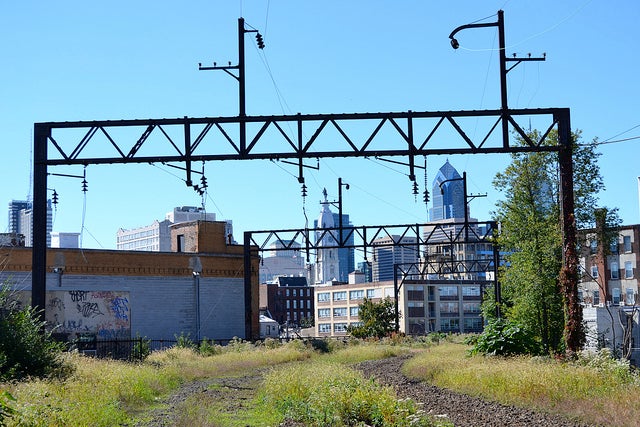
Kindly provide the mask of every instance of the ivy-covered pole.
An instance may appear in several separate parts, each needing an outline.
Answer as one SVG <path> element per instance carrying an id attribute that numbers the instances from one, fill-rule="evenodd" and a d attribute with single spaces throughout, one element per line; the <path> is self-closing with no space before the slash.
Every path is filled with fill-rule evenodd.
<path id="1" fill-rule="evenodd" d="M 564 302 L 565 320 L 564 337 L 568 354 L 573 355 L 582 348 L 585 340 L 585 331 L 582 323 L 583 319 L 582 309 L 578 296 L 578 259 L 576 247 L 576 222 L 574 208 L 573 173 L 573 144 L 570 126 L 570 114 L 569 109 L 563 109 L 554 116 L 558 126 L 558 142 L 560 146 L 559 157 L 560 181 L 560 193 L 563 240 L 563 263 L 559 279 Z"/>

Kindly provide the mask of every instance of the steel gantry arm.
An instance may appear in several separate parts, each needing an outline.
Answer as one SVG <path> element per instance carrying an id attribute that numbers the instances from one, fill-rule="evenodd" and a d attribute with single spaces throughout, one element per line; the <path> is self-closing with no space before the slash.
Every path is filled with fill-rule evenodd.
<path id="1" fill-rule="evenodd" d="M 405 112 L 222 117 L 61 122 L 35 123 L 34 128 L 34 188 L 32 305 L 41 309 L 45 307 L 46 249 L 46 208 L 48 168 L 63 165 L 170 163 L 183 163 L 186 176 L 185 183 L 191 185 L 192 162 L 197 161 L 294 159 L 299 166 L 298 181 L 303 182 L 304 159 L 342 157 L 404 157 L 408 159 L 409 179 L 415 179 L 415 156 L 462 154 L 482 154 L 554 151 L 560 153 L 560 172 L 563 192 L 562 203 L 564 220 L 569 221 L 573 216 L 573 181 L 569 108 L 539 109 L 489 110 L 418 112 L 409 111 Z M 487 133 L 474 140 L 464 131 L 460 121 L 469 117 L 492 118 L 494 123 Z M 519 119 L 535 117 L 548 118 L 548 127 L 539 140 L 532 140 L 518 123 Z M 316 143 L 329 127 L 336 130 L 341 137 L 335 142 L 339 148 L 334 150 L 316 149 Z M 373 124 L 373 130 L 359 139 L 347 132 L 347 124 L 355 122 Z M 505 120 L 524 143 L 505 143 L 498 125 Z M 447 147 L 434 146 L 436 132 L 446 126 L 457 138 L 448 140 Z M 386 142 L 384 148 L 374 148 L 383 126 L 395 132 L 395 139 Z M 565 238 L 570 241 L 564 248 L 575 246 L 575 236 L 571 242 L 571 234 L 575 232 L 575 226 L 565 225 Z M 251 123 L 257 130 L 253 133 L 233 132 L 234 125 L 243 126 Z M 423 134 L 418 134 L 415 124 L 421 121 L 430 122 Z M 268 128 L 274 128 L 280 141 L 265 137 Z M 284 130 L 292 122 L 297 129 L 295 139 Z M 546 139 L 553 128 L 558 129 L 558 141 Z M 156 138 L 153 145 L 148 143 L 153 136 L 167 143 L 161 146 Z M 567 258 L 568 266 L 573 264 L 575 250 Z M 129 132 L 125 138 L 117 130 L 125 127 Z M 83 130 L 79 139 L 78 130 Z"/>

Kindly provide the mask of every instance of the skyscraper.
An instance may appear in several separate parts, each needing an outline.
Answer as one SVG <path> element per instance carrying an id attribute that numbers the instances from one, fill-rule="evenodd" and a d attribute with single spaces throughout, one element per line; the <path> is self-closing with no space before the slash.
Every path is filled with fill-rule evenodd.
<path id="1" fill-rule="evenodd" d="M 433 182 L 432 191 L 432 207 L 430 210 L 430 221 L 436 221 L 454 218 L 464 218 L 465 201 L 464 186 L 462 178 L 456 169 L 447 160 L 444 165 L 440 168 Z"/>
<path id="2" fill-rule="evenodd" d="M 339 272 L 338 243 L 335 237 L 335 230 L 325 232 L 317 229 L 330 229 L 335 228 L 334 217 L 329 207 L 330 202 L 327 199 L 327 194 L 326 189 L 323 191 L 324 199 L 321 203 L 321 212 L 319 218 L 315 222 L 315 240 L 321 248 L 317 250 L 315 269 L 315 284 L 323 284 L 335 279 L 337 280 Z"/>
<path id="3" fill-rule="evenodd" d="M 8 232 L 11 233 L 22 234 L 25 238 L 25 246 L 32 247 L 33 245 L 33 205 L 31 201 L 12 200 L 8 205 Z M 50 234 L 52 230 L 52 211 L 51 200 L 47 200 L 47 243 L 47 247 L 51 247 L 51 238 Z"/>

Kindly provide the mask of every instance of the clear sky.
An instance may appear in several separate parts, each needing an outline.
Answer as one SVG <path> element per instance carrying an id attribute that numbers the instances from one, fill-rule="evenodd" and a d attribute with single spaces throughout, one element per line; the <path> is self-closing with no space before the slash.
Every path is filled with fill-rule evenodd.
<path id="1" fill-rule="evenodd" d="M 431 1 L 327 0 L 320 2 L 283 0 L 225 1 L 24 1 L 4 3 L 0 15 L 0 142 L 3 149 L 0 200 L 5 207 L 11 199 L 25 199 L 32 190 L 30 182 L 32 134 L 34 122 L 116 119 L 237 116 L 237 82 L 221 71 L 198 71 L 198 64 L 237 62 L 237 21 L 240 16 L 263 34 L 266 48 L 259 52 L 252 34 L 246 34 L 247 115 L 499 109 L 497 28 L 469 29 L 457 34 L 462 48 L 453 51 L 447 35 L 456 27 L 480 20 L 495 21 L 498 9 L 504 10 L 507 54 L 547 56 L 546 62 L 523 63 L 509 73 L 509 106 L 513 108 L 569 107 L 573 130 L 581 129 L 583 141 L 602 140 L 600 165 L 606 186 L 600 204 L 619 208 L 624 224 L 640 223 L 637 176 L 640 153 L 640 90 L 637 48 L 640 37 L 640 3 L 634 0 L 609 1 L 485 0 Z M 372 159 L 321 159 L 319 170 L 305 169 L 308 191 L 304 212 L 296 167 L 278 161 L 210 162 L 203 167 L 210 187 L 203 205 L 220 219 L 233 220 L 237 241 L 243 231 L 303 227 L 319 215 L 323 188 L 327 188 L 330 200 L 336 200 L 338 176 L 351 185 L 343 194 L 343 207 L 355 225 L 427 223 L 427 210 L 419 194 L 416 202 L 405 167 Z M 54 214 L 54 231 L 81 232 L 85 248 L 114 248 L 117 229 L 139 227 L 161 219 L 175 206 L 201 206 L 204 200 L 184 183 L 183 172 L 160 165 L 88 166 L 86 199 L 78 179 L 49 176 L 48 187 L 57 191 L 60 201 Z M 448 158 L 460 173 L 467 171 L 469 193 L 488 195 L 471 201 L 471 216 L 487 221 L 499 195 L 491 186 L 492 177 L 507 165 L 506 155 L 457 156 Z M 443 155 L 428 158 L 427 180 L 430 188 L 437 169 L 447 160 Z M 54 173 L 83 174 L 81 167 L 55 167 Z M 7 215 L 0 215 L 0 229 L 7 230 Z M 424 173 L 418 170 L 418 183 L 423 191 Z"/>

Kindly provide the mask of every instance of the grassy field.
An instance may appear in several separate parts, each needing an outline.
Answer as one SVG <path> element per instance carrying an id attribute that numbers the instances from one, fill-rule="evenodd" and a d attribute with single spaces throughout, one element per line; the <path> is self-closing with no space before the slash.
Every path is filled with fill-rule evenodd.
<path id="1" fill-rule="evenodd" d="M 357 342 L 349 346 L 338 342 L 325 342 L 312 348 L 297 340 L 283 346 L 272 342 L 259 346 L 238 342 L 203 355 L 192 349 L 176 348 L 151 354 L 144 362 L 130 363 L 89 358 L 76 354 L 68 354 L 69 362 L 76 369 L 72 376 L 63 380 L 34 380 L 0 385 L 0 390 L 8 391 L 16 400 L 5 400 L 17 413 L 4 421 L 8 426 L 105 426 L 132 425 L 152 418 L 152 410 L 165 407 L 164 399 L 186 385 L 202 380 L 206 392 L 189 395 L 177 405 L 175 425 L 246 426 L 276 426 L 286 416 L 311 425 L 343 425 L 359 420 L 370 425 L 401 426 L 407 425 L 424 426 L 442 425 L 426 418 L 413 402 L 398 400 L 393 391 L 361 376 L 351 365 L 358 362 L 409 353 L 416 355 L 404 365 L 404 374 L 472 395 L 512 405 L 518 405 L 566 415 L 591 423 L 616 426 L 635 425 L 640 416 L 640 404 L 635 397 L 640 391 L 639 379 L 624 366 L 604 357 L 583 358 L 579 363 L 560 362 L 549 358 L 492 358 L 467 356 L 467 346 L 446 341 L 434 346 L 421 343 L 373 343 Z M 230 396 L 236 402 L 230 406 Z"/>
<path id="2" fill-rule="evenodd" d="M 475 356 L 468 358 L 466 345 L 444 343 L 419 354 L 404 366 L 404 373 L 408 376 L 424 380 L 436 385 L 509 405 L 530 407 L 547 412 L 561 414 L 591 424 L 617 426 L 636 426 L 640 417 L 640 401 L 634 397 L 640 393 L 640 382 L 637 375 L 631 372 L 625 364 L 618 363 L 606 357 L 583 357 L 577 362 L 563 362 L 548 358 L 517 357 L 513 358 Z"/>

